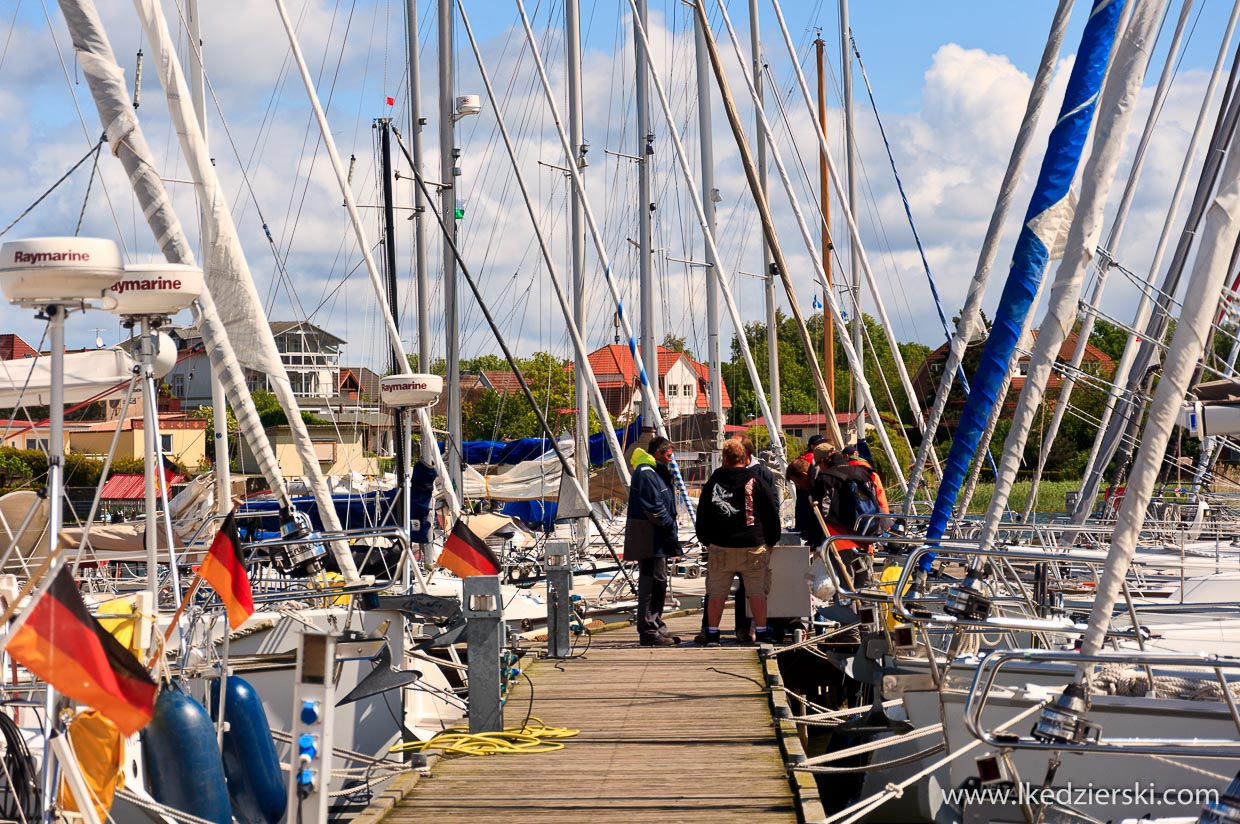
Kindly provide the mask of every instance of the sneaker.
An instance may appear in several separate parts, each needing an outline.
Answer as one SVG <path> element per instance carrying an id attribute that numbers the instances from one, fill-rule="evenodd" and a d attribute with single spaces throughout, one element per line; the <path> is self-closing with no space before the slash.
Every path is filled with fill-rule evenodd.
<path id="1" fill-rule="evenodd" d="M 775 642 L 774 631 L 769 627 L 763 630 L 755 632 L 755 641 L 759 644 L 772 644 Z"/>
<path id="2" fill-rule="evenodd" d="M 703 634 L 704 646 L 709 647 L 718 647 L 721 645 L 720 634 L 717 630 L 713 632 L 708 631 Z"/>
<path id="3" fill-rule="evenodd" d="M 649 639 L 645 638 L 641 639 L 640 645 L 650 647 L 662 647 L 675 646 L 678 642 L 671 637 L 659 635 Z"/>

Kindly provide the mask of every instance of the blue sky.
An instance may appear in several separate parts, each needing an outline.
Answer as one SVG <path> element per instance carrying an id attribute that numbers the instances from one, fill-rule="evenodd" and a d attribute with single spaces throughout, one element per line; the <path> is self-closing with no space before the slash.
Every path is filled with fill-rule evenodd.
<path id="1" fill-rule="evenodd" d="M 850 20 L 950 317 L 962 300 L 1055 6 L 1050 0 L 928 2 L 854 1 Z M 285 67 L 288 46 L 269 3 L 258 0 L 203 2 L 209 70 L 222 113 L 212 113 L 213 151 L 271 319 L 307 316 L 350 341 L 348 358 L 363 363 L 385 360 L 372 296 L 357 269 L 360 259 L 304 104 L 304 92 Z M 6 224 L 52 184 L 97 138 L 98 123 L 52 4 L 56 51 L 40 3 L 23 0 L 0 17 L 0 222 Z M 518 352 L 545 348 L 566 356 L 566 341 L 524 213 L 515 199 L 512 173 L 496 137 L 494 115 L 484 101 L 484 114 L 460 124 L 467 253 Z M 334 95 L 329 117 L 343 156 L 358 156 L 353 192 L 364 205 L 375 203 L 371 119 L 387 114 L 384 95 L 398 96 L 397 120 L 404 114 L 403 2 L 288 0 L 323 96 Z M 629 306 L 636 303 L 627 238 L 635 236 L 632 168 L 603 149 L 633 153 L 631 37 L 626 0 L 584 2 L 588 136 L 594 147 L 587 179 Z M 864 203 L 858 205 L 858 218 L 900 338 L 940 342 L 938 323 L 859 74 L 855 77 Z M 466 5 L 522 153 L 522 164 L 557 249 L 564 249 L 564 185 L 546 165 L 563 161 L 524 47 L 511 1 L 471 0 Z M 1130 228 L 1125 264 L 1139 271 L 1153 246 L 1230 4 L 1205 0 L 1168 103 Z M 702 285 L 672 259 L 702 256 L 701 243 L 656 105 L 659 273 L 658 333 L 683 334 L 700 350 Z M 746 319 L 761 317 L 761 285 L 743 274 L 761 267 L 753 215 L 717 99 L 714 112 L 724 254 Z M 670 89 L 675 117 L 692 151 L 697 137 L 687 10 L 679 0 L 651 0 L 658 71 Z M 137 256 L 152 250 L 113 161 L 105 156 L 86 211 L 84 232 L 121 237 Z M 87 181 L 79 173 L 13 231 L 23 235 L 71 232 L 81 208 Z M 157 84 L 148 71 L 140 116 L 168 178 L 185 177 Z M 784 3 L 794 39 L 805 45 L 820 26 L 838 83 L 838 20 L 834 4 L 808 1 Z M 140 32 L 129 0 L 99 0 L 119 60 L 131 78 Z M 813 166 L 815 150 L 797 94 L 784 100 L 791 126 L 781 124 L 779 108 L 768 102 L 787 156 Z M 554 81 L 561 84 L 560 0 L 529 1 Z M 433 2 L 420 2 L 428 150 L 435 144 Z M 788 62 L 769 3 L 761 2 L 763 45 L 779 89 L 790 90 Z M 776 198 L 786 248 L 798 267 L 798 300 L 808 310 L 815 289 L 786 205 Z M 458 92 L 483 92 L 465 35 L 457 26 Z M 475 308 L 465 306 L 465 354 L 497 351 Z M 600 288 L 591 295 L 590 345 L 611 341 L 610 308 Z M 753 114 L 716 10 L 711 25 L 733 73 L 733 91 L 748 123 Z M 1062 78 L 1089 10 L 1084 0 L 1076 7 L 1056 74 Z M 102 325 L 109 343 L 121 333 L 103 318 L 70 326 L 70 344 L 86 345 Z M 37 339 L 42 329 L 21 311 L 3 307 L 0 326 Z M 193 201 L 185 186 L 173 186 L 183 221 L 192 224 Z M 1155 84 L 1168 31 L 1155 49 L 1146 91 Z M 1123 317 L 1134 299 L 1118 290 L 1108 310 Z M 728 9 L 738 27 L 746 24 L 747 3 L 731 0 Z M 401 234 L 402 278 L 408 282 L 408 236 Z M 265 219 L 276 237 L 275 253 L 259 229 Z M 838 98 L 830 91 L 834 133 L 838 134 Z M 432 326 L 441 352 L 442 312 Z M 403 306 L 412 311 L 411 287 L 405 287 Z M 438 267 L 438 242 L 431 240 L 432 262 Z M 176 4 L 164 3 L 175 28 Z M 1033 178 L 1040 148 L 1024 176 Z M 1006 269 L 1005 246 L 995 270 Z"/>

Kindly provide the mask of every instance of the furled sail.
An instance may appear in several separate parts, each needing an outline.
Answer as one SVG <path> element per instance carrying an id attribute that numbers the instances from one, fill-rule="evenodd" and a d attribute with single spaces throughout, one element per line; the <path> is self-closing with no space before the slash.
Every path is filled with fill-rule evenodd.
<path id="1" fill-rule="evenodd" d="M 1078 50 L 1059 117 L 1048 141 L 1048 147 L 1014 253 L 1010 273 L 999 303 L 999 307 L 957 429 L 926 534 L 932 540 L 943 537 L 961 484 L 966 476 L 991 409 L 1000 400 L 997 395 L 1042 278 L 1069 201 L 1068 195 L 1092 121 L 1124 0 L 1095 0 Z"/>
<path id="2" fill-rule="evenodd" d="M 125 86 L 123 72 L 116 61 L 93 0 L 61 0 L 60 5 L 73 41 L 74 47 L 113 152 L 124 167 L 147 221 L 165 258 L 171 263 L 194 264 L 194 255 L 190 243 L 173 208 Z M 209 290 L 205 288 L 195 307 L 195 314 L 214 373 L 219 376 L 240 428 L 251 445 L 261 472 L 273 493 L 286 502 L 288 495 L 274 452 L 268 442 L 246 384 L 244 373 L 228 338 Z M 101 364 L 98 369 L 92 367 L 89 374 L 100 376 L 111 374 Z M 66 401 L 76 400 L 67 393 Z"/>
<path id="3" fill-rule="evenodd" d="M 229 337 L 243 365 L 265 373 L 285 412 L 306 477 L 310 480 L 321 518 L 330 530 L 339 530 L 340 526 L 335 509 L 286 372 L 270 332 L 270 326 L 255 287 L 236 230 L 231 213 L 192 109 L 190 94 L 163 12 L 156 0 L 134 0 L 152 52 L 153 61 L 168 102 L 169 111 L 201 202 L 210 214 L 212 230 L 204 273 Z M 333 541 L 331 549 L 347 582 L 354 583 L 359 578 L 348 546 Z"/>

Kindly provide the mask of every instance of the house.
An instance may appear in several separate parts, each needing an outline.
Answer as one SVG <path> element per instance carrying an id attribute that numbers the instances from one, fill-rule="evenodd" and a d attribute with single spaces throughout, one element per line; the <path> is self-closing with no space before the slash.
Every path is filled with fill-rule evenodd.
<path id="1" fill-rule="evenodd" d="M 77 424 L 67 430 L 68 447 L 70 451 L 96 457 L 106 456 L 119 424 L 120 428 L 114 459 L 143 459 L 146 455 L 143 417 L 129 417 L 122 421 Z M 161 414 L 159 424 L 161 451 L 179 464 L 191 468 L 205 465 L 208 446 L 206 439 L 207 421 L 178 414 Z"/>
<path id="2" fill-rule="evenodd" d="M 949 345 L 945 343 L 929 354 L 913 378 L 913 387 L 924 414 L 928 414 L 934 400 L 949 353 Z M 1116 368 L 1113 359 L 1094 345 L 1087 343 L 1080 370 L 1103 380 L 1108 380 Z M 1014 370 L 1007 395 L 1004 400 L 1005 409 L 1014 410 L 1025 380 L 1031 359 L 1029 353 L 1022 353 Z M 951 426 L 957 423 L 965 402 L 965 394 L 957 379 L 944 412 L 944 423 Z M 1049 375 L 1045 396 L 1048 411 L 1053 410 L 1065 377 L 1056 369 Z M 1070 332 L 1061 345 L 1056 363 L 1069 364 L 1078 342 L 1077 332 Z M 964 357 L 965 372 L 970 375 L 975 369 L 983 347 L 983 341 L 979 340 L 969 344 Z M 1035 341 L 1039 331 L 1032 329 L 1031 335 Z"/>
<path id="3" fill-rule="evenodd" d="M 378 458 L 366 456 L 362 428 L 313 425 L 307 427 L 321 471 L 326 475 L 339 475 L 355 472 L 372 477 L 378 475 Z M 305 474 L 289 425 L 280 425 L 265 430 L 268 440 L 275 453 L 281 474 L 288 478 L 304 476 Z M 242 436 L 239 443 L 238 466 L 241 473 L 260 474 L 259 464 L 247 440 Z"/>
<path id="4" fill-rule="evenodd" d="M 296 321 L 273 321 L 270 325 L 279 355 L 287 373 L 295 398 L 330 399 L 336 397 L 341 386 L 340 349 L 346 341 L 308 322 Z M 190 409 L 211 404 L 211 375 L 209 361 L 200 335 L 194 326 L 165 326 L 162 330 L 171 336 L 178 348 L 178 362 L 164 379 L 173 395 L 181 399 L 183 408 Z M 256 370 L 245 369 L 247 385 L 251 391 L 272 389 L 268 376 Z"/>
<path id="5" fill-rule="evenodd" d="M 814 435 L 828 435 L 827 417 L 825 413 L 785 413 L 780 416 L 780 421 L 785 437 L 792 437 L 804 442 Z M 837 412 L 835 416 L 838 426 L 847 435 L 849 429 L 855 425 L 857 415 L 853 412 Z M 768 427 L 765 416 L 759 416 L 735 428 L 744 433 L 753 427 Z M 884 422 L 890 425 L 896 425 L 895 419 L 884 416 Z M 867 420 L 866 425 L 867 432 L 873 431 L 873 424 Z"/>
<path id="6" fill-rule="evenodd" d="M 346 341 L 312 324 L 302 321 L 276 321 L 269 324 L 295 397 L 302 398 L 329 398 L 335 395 L 339 386 L 340 348 Z M 247 383 L 252 391 L 259 389 L 271 390 L 270 381 L 266 374 L 247 370 Z"/>
<path id="7" fill-rule="evenodd" d="M 0 334 L 0 360 L 11 360 L 21 358 L 34 358 L 39 356 L 39 352 L 29 345 L 16 334 Z"/>
<path id="8" fill-rule="evenodd" d="M 692 359 L 685 353 L 658 346 L 658 377 L 659 405 L 665 417 L 672 418 L 704 412 L 709 409 L 709 390 L 710 372 L 707 366 Z M 609 344 L 589 354 L 588 359 L 610 414 L 621 421 L 631 420 L 641 405 L 641 389 L 637 370 L 627 345 Z M 725 384 L 722 388 L 722 405 L 724 410 L 730 409 L 732 404 Z"/>
<path id="9" fill-rule="evenodd" d="M 339 371 L 337 395 L 340 400 L 344 401 L 349 400 L 359 402 L 359 405 L 367 403 L 372 405 L 378 402 L 380 395 L 380 375 L 365 367 L 353 366 L 351 367 L 341 367 Z"/>

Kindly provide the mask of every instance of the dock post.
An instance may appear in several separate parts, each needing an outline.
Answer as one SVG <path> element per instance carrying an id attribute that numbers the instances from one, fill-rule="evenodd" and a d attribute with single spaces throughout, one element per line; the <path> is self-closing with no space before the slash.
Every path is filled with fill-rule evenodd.
<path id="1" fill-rule="evenodd" d="M 463 579 L 463 611 L 467 622 L 466 631 L 468 658 L 469 695 L 468 704 L 469 730 L 471 734 L 503 731 L 501 654 L 503 638 L 502 599 L 498 576 L 472 575 Z"/>
<path id="2" fill-rule="evenodd" d="M 572 581 L 571 544 L 566 541 L 548 541 L 544 551 L 544 565 L 547 587 L 547 658 L 565 659 L 571 656 L 570 628 L 572 619 L 571 598 Z"/>

